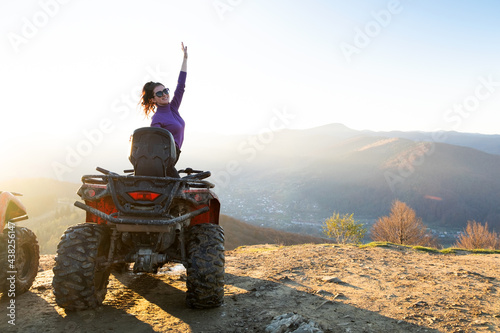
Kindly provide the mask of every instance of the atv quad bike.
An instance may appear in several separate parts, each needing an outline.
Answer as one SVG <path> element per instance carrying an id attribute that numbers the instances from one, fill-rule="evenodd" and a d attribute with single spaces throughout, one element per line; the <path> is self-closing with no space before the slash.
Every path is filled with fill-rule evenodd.
<path id="1" fill-rule="evenodd" d="M 21 196 L 22 194 L 11 192 L 0 191 L 0 292 L 11 297 L 18 295 L 25 292 L 30 289 L 37 274 L 39 262 L 39 246 L 35 234 L 30 230 L 24 227 L 16 227 L 15 223 L 24 220 L 28 219 L 26 208 L 16 196 Z"/>
<path id="2" fill-rule="evenodd" d="M 182 263 L 187 271 L 187 287 L 186 302 L 189 307 L 198 308 L 218 307 L 223 303 L 224 283 L 224 235 L 219 223 L 220 204 L 215 194 L 209 189 L 215 186 L 204 179 L 210 176 L 210 172 L 187 169 L 178 171 L 187 175 L 180 177 L 175 169 L 176 153 L 174 140 L 171 133 L 162 128 L 146 127 L 135 130 L 132 137 L 132 147 L 129 159 L 134 166 L 134 170 L 125 170 L 126 176 L 98 168 L 102 175 L 87 175 L 82 177 L 82 185 L 77 193 L 86 203 L 77 201 L 74 205 L 86 211 L 86 222 L 71 227 L 66 230 L 58 246 L 54 274 L 53 284 L 56 303 L 67 310 L 81 310 L 99 307 L 105 298 L 110 271 L 126 269 L 133 262 L 133 273 L 156 273 L 165 263 Z"/>

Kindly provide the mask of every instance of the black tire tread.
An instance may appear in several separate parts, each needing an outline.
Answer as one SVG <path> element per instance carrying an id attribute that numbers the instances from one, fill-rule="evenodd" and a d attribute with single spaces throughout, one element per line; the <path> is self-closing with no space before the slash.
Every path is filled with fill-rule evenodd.
<path id="1" fill-rule="evenodd" d="M 212 224 L 199 224 L 189 228 L 188 232 L 187 253 L 188 257 L 187 270 L 187 287 L 186 302 L 189 307 L 194 308 L 211 308 L 223 305 L 224 289 L 224 267 L 225 263 L 224 248 L 224 235 L 223 228 L 218 225 Z"/>
<path id="2" fill-rule="evenodd" d="M 57 305 L 69 311 L 92 309 L 101 305 L 106 295 L 110 272 L 109 268 L 102 271 L 98 271 L 99 256 L 104 260 L 109 248 L 109 231 L 108 227 L 101 225 L 87 223 L 83 223 L 68 228 L 63 235 L 57 249 L 56 263 L 53 269 L 54 274 L 53 283 L 54 293 Z M 103 274 L 101 279 L 102 285 L 95 288 L 96 273 Z"/>
<path id="3" fill-rule="evenodd" d="M 7 273 L 8 269 L 7 244 L 7 238 L 6 231 L 8 230 L 4 230 L 4 232 L 0 234 L 0 293 L 5 293 L 8 288 Z"/>
<path id="4" fill-rule="evenodd" d="M 9 287 L 7 279 L 7 271 L 16 271 L 16 284 L 15 295 L 22 294 L 30 289 L 37 275 L 39 266 L 39 245 L 35 234 L 30 229 L 23 227 L 15 227 L 16 239 L 15 245 L 16 249 L 15 269 L 13 270 L 8 268 L 8 231 L 6 228 L 1 236 L 0 245 L 0 292 L 5 293 Z M 24 250 L 24 262 L 21 262 L 22 259 L 18 257 L 19 252 L 21 248 Z"/>

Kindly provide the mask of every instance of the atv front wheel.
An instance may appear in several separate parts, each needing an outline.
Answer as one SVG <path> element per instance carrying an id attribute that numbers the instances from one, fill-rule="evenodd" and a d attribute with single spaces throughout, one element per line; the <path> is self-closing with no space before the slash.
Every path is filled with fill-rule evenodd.
<path id="1" fill-rule="evenodd" d="M 109 266 L 105 266 L 109 249 L 110 239 L 110 233 L 108 227 L 102 225 L 86 223 L 83 223 L 67 229 L 62 237 L 57 250 L 56 263 L 53 269 L 54 273 L 53 284 L 55 298 L 57 305 L 67 310 L 82 310 L 95 308 L 101 305 L 105 297 L 109 280 L 110 270 Z"/>
<path id="2" fill-rule="evenodd" d="M 0 244 L 0 292 L 5 293 L 9 290 L 10 286 L 7 279 L 9 271 L 15 272 L 15 295 L 21 294 L 29 290 L 33 283 L 38 272 L 39 260 L 39 246 L 35 234 L 29 229 L 22 227 L 15 227 L 15 243 L 9 243 L 8 231 L 6 228 L 1 236 Z M 15 250 L 15 259 L 9 260 L 9 249 Z"/>
<path id="3" fill-rule="evenodd" d="M 221 306 L 223 304 L 224 288 L 224 266 L 225 262 L 224 251 L 224 234 L 221 226 L 213 224 L 199 224 L 191 227 L 188 231 L 188 245 L 187 252 L 188 256 L 187 269 L 187 290 L 186 301 L 188 306 L 194 308 L 209 308 Z"/>

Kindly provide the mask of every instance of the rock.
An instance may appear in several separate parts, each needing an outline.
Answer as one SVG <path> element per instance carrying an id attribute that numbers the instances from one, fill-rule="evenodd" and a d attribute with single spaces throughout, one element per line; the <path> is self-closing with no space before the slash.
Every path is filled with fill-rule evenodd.
<path id="1" fill-rule="evenodd" d="M 274 317 L 270 325 L 267 326 L 265 330 L 266 333 L 324 333 L 315 322 L 308 320 L 304 318 L 300 315 L 295 313 L 287 313 Z"/>
<path id="2" fill-rule="evenodd" d="M 419 301 L 417 302 L 413 304 L 412 303 L 412 307 L 427 307 L 428 305 L 428 303 L 424 301 Z"/>
<path id="3" fill-rule="evenodd" d="M 342 284 L 344 282 L 342 281 L 337 277 L 327 276 L 326 276 L 321 279 L 323 282 L 332 283 Z"/>
<path id="4" fill-rule="evenodd" d="M 285 276 L 278 279 L 280 282 L 289 282 L 293 280 L 291 279 L 287 276 Z"/>
<path id="5" fill-rule="evenodd" d="M 318 294 L 324 296 L 331 296 L 332 294 L 333 293 L 320 289 L 316 291 L 315 290 L 315 294 Z"/>
<path id="6" fill-rule="evenodd" d="M 307 322 L 304 322 L 295 330 L 291 333 L 323 333 L 323 331 L 321 329 L 317 328 L 316 323 L 311 321 L 312 322 L 305 323 Z"/>
<path id="7" fill-rule="evenodd" d="M 348 298 L 342 293 L 338 293 L 334 295 L 333 299 L 340 298 Z"/>

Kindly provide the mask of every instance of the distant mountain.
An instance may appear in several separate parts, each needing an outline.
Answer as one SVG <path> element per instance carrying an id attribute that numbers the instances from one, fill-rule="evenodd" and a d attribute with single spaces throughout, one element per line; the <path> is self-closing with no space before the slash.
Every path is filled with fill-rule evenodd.
<path id="1" fill-rule="evenodd" d="M 280 218 L 284 221 L 296 219 L 321 222 L 318 216 L 326 217 L 334 211 L 354 214 L 359 217 L 374 219 L 389 213 L 392 200 L 399 199 L 410 205 L 424 221 L 443 226 L 463 227 L 469 219 L 487 223 L 500 230 L 500 155 L 483 152 L 488 149 L 493 152 L 500 142 L 500 136 L 464 135 L 448 132 L 439 137 L 444 141 L 456 141 L 462 145 L 443 143 L 436 140 L 417 140 L 431 134 L 394 132 L 384 133 L 354 131 L 338 123 L 306 130 L 286 130 L 274 133 L 271 140 L 258 141 L 258 137 L 235 142 L 236 147 L 221 155 L 213 154 L 211 160 L 218 160 L 220 165 L 212 170 L 219 185 L 222 197 L 240 203 L 239 214 L 234 214 L 230 207 L 228 214 L 239 217 L 252 215 L 260 223 L 272 225 L 271 220 Z M 276 213 L 264 213 L 266 207 L 283 212 L 279 218 Z M 231 175 L 227 164 L 230 160 L 234 169 Z M 481 146 L 482 150 L 461 145 Z M 254 214 L 260 210 L 260 217 Z"/>
<path id="2" fill-rule="evenodd" d="M 330 165 L 329 171 L 322 167 L 316 180 L 312 180 L 299 191 L 308 195 L 302 198 L 315 200 L 323 207 L 376 217 L 387 214 L 391 203 L 395 198 L 406 202 L 426 221 L 449 226 L 463 226 L 467 220 L 488 221 L 493 226 L 500 227 L 500 167 L 500 156 L 488 154 L 474 149 L 440 143 L 416 142 L 398 138 L 370 137 L 358 137 L 347 141 L 313 160 L 316 165 Z"/>
<path id="3" fill-rule="evenodd" d="M 500 155 L 500 135 L 492 135 L 473 133 L 464 133 L 453 131 L 438 131 L 434 132 L 412 131 L 405 132 L 403 131 L 378 131 L 364 130 L 360 131 L 349 128 L 342 124 L 334 123 L 300 131 L 303 138 L 312 137 L 317 138 L 321 138 L 325 140 L 346 139 L 358 136 L 363 136 L 382 137 L 406 139 L 419 142 L 427 142 L 444 143 L 476 149 L 487 153 Z"/>
<path id="4" fill-rule="evenodd" d="M 393 137 L 409 139 L 415 141 L 424 141 L 429 142 L 444 143 L 472 148 L 488 153 L 493 154 L 500 155 L 500 135 L 490 135 L 471 133 L 462 133 L 454 131 L 440 132 L 404 132 L 398 131 L 384 132 L 362 131 L 368 135 L 372 135 L 376 134 L 378 136 Z"/>

